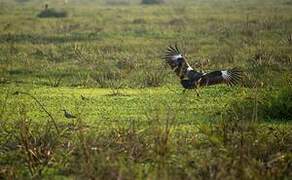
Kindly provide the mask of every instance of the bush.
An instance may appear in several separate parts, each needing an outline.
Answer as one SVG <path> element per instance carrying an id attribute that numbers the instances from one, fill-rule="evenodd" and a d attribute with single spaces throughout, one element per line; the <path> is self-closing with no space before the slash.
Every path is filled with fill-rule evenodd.
<path id="1" fill-rule="evenodd" d="M 282 88 L 277 92 L 273 92 L 269 91 L 265 92 L 258 92 L 258 95 L 250 95 L 241 99 L 237 99 L 231 102 L 228 110 L 226 116 L 227 119 L 234 119 L 235 116 L 237 119 L 241 119 L 246 121 L 259 120 L 292 120 L 292 90 L 291 86 L 286 86 Z"/>
<path id="2" fill-rule="evenodd" d="M 131 3 L 127 0 L 109 0 L 105 2 L 107 3 L 105 4 L 110 5 L 128 5 Z"/>
<path id="3" fill-rule="evenodd" d="M 145 62 L 138 67 L 137 68 L 138 70 L 132 73 L 131 76 L 133 80 L 134 85 L 133 87 L 137 86 L 142 88 L 149 87 L 156 87 L 160 86 L 166 82 L 166 79 L 168 71 L 167 71 L 159 64 L 155 64 L 155 62 L 148 63 L 150 62 L 148 61 L 147 63 Z"/>
<path id="4" fill-rule="evenodd" d="M 52 9 L 45 9 L 38 14 L 37 16 L 40 18 L 52 18 L 50 17 L 56 18 L 60 18 L 67 17 L 68 15 L 68 13 L 66 11 L 62 10 L 57 11 L 57 10 L 50 8 Z"/>
<path id="5" fill-rule="evenodd" d="M 25 3 L 29 1 L 30 0 L 15 0 L 16 2 L 21 3 Z"/>
<path id="6" fill-rule="evenodd" d="M 237 99 L 231 102 L 229 106 L 230 107 L 228 110 L 225 118 L 229 120 L 234 119 L 234 118 L 246 121 L 262 120 L 264 116 L 264 109 L 266 102 L 263 97 L 256 97 L 252 95 L 239 99 Z"/>
<path id="7" fill-rule="evenodd" d="M 282 89 L 275 95 L 276 96 L 270 98 L 270 102 L 269 103 L 265 109 L 265 111 L 267 118 L 285 120 L 292 120 L 292 91 L 291 87 L 286 87 Z"/>
<path id="8" fill-rule="evenodd" d="M 166 2 L 163 0 L 142 0 L 141 4 L 162 4 Z"/>

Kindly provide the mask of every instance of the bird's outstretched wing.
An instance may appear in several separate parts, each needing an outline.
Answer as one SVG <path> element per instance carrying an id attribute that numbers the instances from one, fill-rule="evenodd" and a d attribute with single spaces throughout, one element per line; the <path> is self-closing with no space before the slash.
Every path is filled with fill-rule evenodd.
<path id="1" fill-rule="evenodd" d="M 188 78 L 188 72 L 193 70 L 188 63 L 186 59 L 177 46 L 178 45 L 172 46 L 170 45 L 167 49 L 167 50 L 164 57 L 163 58 L 166 62 L 176 74 L 178 76 L 182 79 L 187 78 Z"/>
<path id="2" fill-rule="evenodd" d="M 235 69 L 219 71 L 214 71 L 209 73 L 203 74 L 199 80 L 198 81 L 199 86 L 204 86 L 217 84 L 224 83 L 230 86 L 232 86 L 238 84 L 241 79 L 242 75 L 242 73 L 240 70 L 233 68 Z"/>

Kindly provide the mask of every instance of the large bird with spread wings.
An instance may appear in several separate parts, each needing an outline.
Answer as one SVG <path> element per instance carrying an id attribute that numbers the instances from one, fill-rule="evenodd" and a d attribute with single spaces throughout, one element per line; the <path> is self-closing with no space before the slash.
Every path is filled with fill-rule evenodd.
<path id="1" fill-rule="evenodd" d="M 169 46 L 163 59 L 165 59 L 166 62 L 176 74 L 180 79 L 180 81 L 182 85 L 185 89 L 194 89 L 201 86 L 206 86 L 218 84 L 222 84 L 223 83 L 228 85 L 231 86 L 238 84 L 241 79 L 241 71 L 235 68 L 227 70 L 222 70 L 205 73 L 199 72 L 193 69 L 188 63 L 185 57 L 178 48 L 176 44 L 175 46 Z"/>

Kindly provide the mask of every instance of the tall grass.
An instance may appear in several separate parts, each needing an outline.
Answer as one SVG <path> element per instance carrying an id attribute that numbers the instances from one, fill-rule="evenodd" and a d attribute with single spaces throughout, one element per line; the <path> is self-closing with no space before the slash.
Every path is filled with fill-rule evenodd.
<path id="1" fill-rule="evenodd" d="M 39 2 L 33 0 L 23 3 L 4 0 L 0 2 L 0 52 L 0 179 L 48 179 L 65 178 L 88 179 L 288 179 L 292 176 L 291 163 L 292 132 L 291 125 L 291 51 L 291 3 L 285 0 L 250 1 L 168 1 L 164 4 L 145 6 L 139 1 L 70 1 L 66 4 L 60 1 L 52 1 L 52 7 L 65 10 L 70 16 L 63 18 L 36 18 L 43 5 Z M 244 71 L 244 78 L 241 85 L 234 87 L 216 86 L 199 89 L 200 97 L 193 91 L 182 92 L 178 79 L 161 59 L 167 46 L 176 43 L 182 47 L 190 64 L 196 69 L 205 71 L 237 67 Z M 78 118 L 66 119 L 59 109 L 71 109 Z"/>

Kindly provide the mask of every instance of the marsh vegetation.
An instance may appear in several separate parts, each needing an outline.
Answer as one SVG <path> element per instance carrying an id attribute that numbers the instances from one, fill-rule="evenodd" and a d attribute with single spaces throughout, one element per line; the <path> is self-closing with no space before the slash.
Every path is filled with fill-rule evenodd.
<path id="1" fill-rule="evenodd" d="M 225 0 L 215 1 L 207 0 L 184 1 L 166 0 L 159 4 L 145 5 L 137 0 L 119 0 L 48 1 L 49 8 L 66 13 L 65 17 L 41 18 L 37 16 L 44 10 L 44 3 L 36 0 L 1 0 L 0 5 L 0 131 L 0 179 L 41 179 L 175 179 L 289 179 L 292 175 L 292 45 L 291 41 L 292 27 L 292 3 L 288 0 L 251 0 L 243 1 Z M 245 73 L 241 84 L 232 88 L 222 85 L 199 89 L 200 97 L 193 90 L 183 93 L 178 79 L 165 64 L 161 58 L 167 45 L 177 43 L 185 51 L 191 66 L 206 71 L 234 67 L 240 68 Z M 68 119 L 63 115 L 62 108 L 72 112 L 76 118 Z"/>

